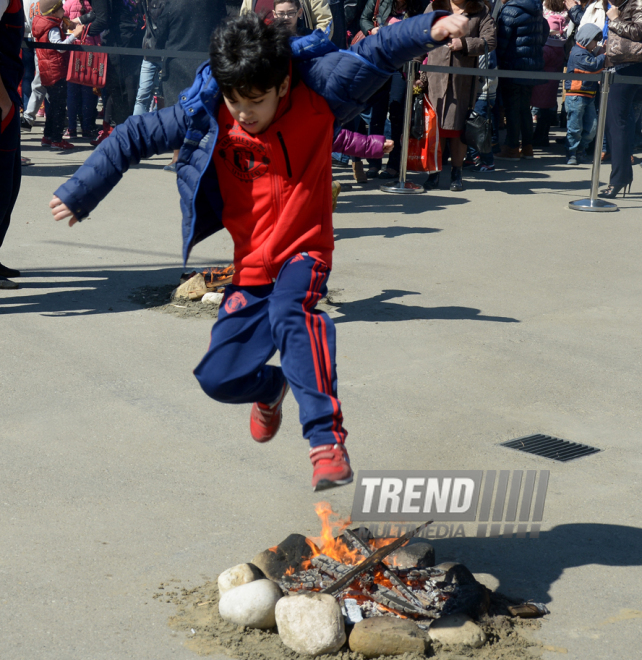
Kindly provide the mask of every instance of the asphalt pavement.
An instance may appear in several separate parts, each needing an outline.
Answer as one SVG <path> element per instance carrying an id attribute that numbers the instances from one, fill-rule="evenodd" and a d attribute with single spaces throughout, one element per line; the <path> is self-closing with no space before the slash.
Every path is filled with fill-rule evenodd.
<path id="1" fill-rule="evenodd" d="M 465 174 L 465 192 L 436 191 L 410 197 L 380 193 L 375 182 L 343 190 L 335 217 L 336 241 L 329 308 L 337 326 L 339 393 L 349 434 L 347 444 L 355 469 L 551 470 L 540 538 L 453 538 L 434 541 L 438 561 L 461 560 L 474 572 L 494 574 L 502 590 L 547 604 L 550 611 L 537 635 L 548 658 L 638 659 L 642 613 L 642 522 L 641 487 L 642 311 L 642 173 L 636 164 L 632 196 L 618 200 L 619 213 L 593 214 L 570 211 L 567 202 L 587 196 L 590 166 L 567 167 L 560 151 L 527 162 L 499 164 L 497 173 Z M 53 192 L 92 152 L 87 146 L 62 154 L 41 150 L 36 130 L 24 138 L 24 154 L 31 159 L 0 261 L 23 272 L 18 291 L 0 291 L 0 392 L 2 401 L 0 483 L 0 656 L 5 660 L 194 659 L 182 635 L 166 625 L 175 607 L 153 597 L 162 582 L 194 587 L 295 532 L 316 535 L 320 529 L 312 504 L 325 498 L 344 516 L 352 509 L 353 485 L 315 495 L 310 488 L 311 469 L 293 397 L 287 397 L 281 434 L 263 447 L 249 436 L 249 407 L 217 405 L 201 391 L 191 372 L 208 346 L 210 320 L 179 318 L 139 307 L 129 297 L 142 288 L 176 283 L 182 270 L 179 199 L 174 175 L 161 169 L 170 157 L 155 157 L 133 168 L 90 218 L 73 228 L 53 221 L 47 206 Z M 598 447 L 602 452 L 566 464 L 512 451 L 498 443 L 537 432 Z M 232 240 L 221 232 L 195 248 L 189 268 L 230 263 Z M 336 169 L 337 180 L 350 185 L 350 171 Z"/>

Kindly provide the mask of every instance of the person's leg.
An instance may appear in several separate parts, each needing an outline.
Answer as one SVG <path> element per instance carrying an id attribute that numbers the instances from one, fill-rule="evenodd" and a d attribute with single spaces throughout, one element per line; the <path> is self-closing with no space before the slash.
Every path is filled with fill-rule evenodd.
<path id="1" fill-rule="evenodd" d="M 374 98 L 370 118 L 368 135 L 384 135 L 385 124 L 388 112 L 389 100 L 391 85 L 390 79 L 380 90 Z M 369 159 L 368 162 L 370 167 L 369 172 L 381 169 L 382 159 Z"/>
<path id="2" fill-rule="evenodd" d="M 5 119 L 0 127 L 0 171 L 2 175 L 0 179 L 0 248 L 3 243 L 11 221 L 11 215 L 20 190 L 21 176 L 20 129 L 20 118 L 18 108 L 14 106 L 13 115 Z M 1 265 L 0 277 L 19 276 L 19 272 Z M 18 285 L 5 281 L 1 288 L 16 288 Z"/>
<path id="3" fill-rule="evenodd" d="M 51 111 L 46 114 L 45 120 L 45 124 L 43 134 L 43 145 L 48 139 L 49 143 L 52 139 L 53 129 L 55 123 L 53 113 Z M 45 88 L 49 103 L 51 105 L 52 94 L 56 95 L 53 90 L 53 86 L 47 86 Z"/>
<path id="4" fill-rule="evenodd" d="M 524 147 L 529 147 L 532 153 L 533 131 L 533 123 L 530 105 L 533 85 L 517 85 L 520 87 L 519 94 L 519 107 L 520 127 L 522 146 L 522 150 L 525 151 Z"/>
<path id="5" fill-rule="evenodd" d="M 594 139 L 597 132 L 597 113 L 592 98 L 582 98 L 582 105 L 584 109 L 582 123 L 582 135 L 579 148 L 579 152 L 582 158 L 586 159 L 590 158 L 591 154 L 587 154 L 587 148 Z"/>
<path id="6" fill-rule="evenodd" d="M 94 93 L 92 88 L 88 86 L 81 86 L 82 108 L 82 133 L 83 137 L 95 137 L 96 131 L 97 131 L 96 122 L 97 106 L 98 98 Z"/>
<path id="7" fill-rule="evenodd" d="M 133 115 L 139 115 L 144 114 L 149 111 L 152 96 L 158 71 L 158 67 L 156 63 L 144 60 L 141 66 L 139 85 Z"/>
<path id="8" fill-rule="evenodd" d="M 193 372 L 205 393 L 219 402 L 239 404 L 259 402 L 270 404 L 277 398 L 285 383 L 282 368 L 274 366 L 266 366 L 267 361 L 276 353 L 268 313 L 270 295 L 274 287 L 270 285 L 243 288 L 230 285 L 226 289 L 219 311 L 219 318 L 212 328 L 210 348 Z"/>
<path id="9" fill-rule="evenodd" d="M 77 125 L 80 107 L 82 100 L 82 86 L 74 83 L 69 83 L 67 86 L 67 105 L 68 125 L 68 129 L 70 137 L 75 137 L 77 132 Z"/>
<path id="10" fill-rule="evenodd" d="M 389 99 L 389 109 L 391 128 L 391 139 L 395 142 L 394 147 L 388 158 L 387 168 L 397 173 L 400 169 L 401 153 L 401 141 L 404 128 L 403 124 L 405 104 L 406 82 L 400 72 L 396 72 L 393 76 L 391 82 L 391 87 Z"/>
<path id="11" fill-rule="evenodd" d="M 576 158 L 578 149 L 581 142 L 583 127 L 583 118 L 586 108 L 580 96 L 566 96 L 565 105 L 567 116 L 566 154 L 568 159 Z"/>
<path id="12" fill-rule="evenodd" d="M 31 86 L 31 94 L 26 108 L 24 114 L 25 119 L 32 125 L 35 123 L 37 113 L 46 95 L 46 88 L 42 85 L 39 71 L 37 54 L 34 55 L 35 73 Z"/>
<path id="13" fill-rule="evenodd" d="M 630 150 L 629 119 L 633 98 L 636 92 L 636 86 L 620 83 L 614 83 L 609 90 L 609 95 L 606 121 L 608 141 L 611 156 L 612 168 L 610 178 L 610 185 L 620 189 L 629 184 L 633 178 L 633 171 L 630 156 Z"/>
<path id="14" fill-rule="evenodd" d="M 516 84 L 502 79 L 500 82 L 505 111 L 506 131 L 506 146 L 512 150 L 519 149 L 520 125 L 520 86 Z"/>
<path id="15" fill-rule="evenodd" d="M 22 82 L 22 104 L 23 110 L 27 109 L 30 96 L 31 96 L 31 88 L 35 75 L 35 68 L 34 51 L 29 48 L 22 48 L 22 60 L 24 68 L 24 72 Z"/>
<path id="16" fill-rule="evenodd" d="M 64 129 L 66 114 L 67 88 L 66 80 L 62 79 L 52 86 L 47 88 L 50 102 L 50 110 L 47 116 L 47 122 L 50 122 L 50 135 L 52 142 L 57 143 L 61 142 Z"/>
<path id="17" fill-rule="evenodd" d="M 273 340 L 279 350 L 283 372 L 299 405 L 303 436 L 308 439 L 312 448 L 330 444 L 344 444 L 347 433 L 344 428 L 340 402 L 337 397 L 336 350 L 336 334 L 333 322 L 325 313 L 315 309 L 316 304 L 327 292 L 327 282 L 330 272 L 326 265 L 305 254 L 299 254 L 286 262 L 279 274 L 269 301 L 269 314 Z"/>

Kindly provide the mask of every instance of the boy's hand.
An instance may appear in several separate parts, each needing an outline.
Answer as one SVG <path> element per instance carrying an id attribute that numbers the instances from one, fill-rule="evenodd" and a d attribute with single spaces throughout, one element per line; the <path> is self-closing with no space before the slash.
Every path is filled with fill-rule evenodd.
<path id="1" fill-rule="evenodd" d="M 394 141 L 392 140 L 386 139 L 384 142 L 383 149 L 383 153 L 386 154 L 391 153 L 394 147 Z"/>
<path id="2" fill-rule="evenodd" d="M 52 214 L 57 222 L 58 221 L 63 220 L 69 217 L 69 225 L 70 227 L 77 223 L 78 220 L 73 213 L 58 197 L 54 195 L 48 206 L 52 209 Z"/>
<path id="3" fill-rule="evenodd" d="M 431 31 L 431 38 L 435 41 L 443 41 L 447 39 L 459 39 L 467 34 L 468 26 L 468 19 L 462 15 L 449 15 L 437 20 L 433 25 Z"/>

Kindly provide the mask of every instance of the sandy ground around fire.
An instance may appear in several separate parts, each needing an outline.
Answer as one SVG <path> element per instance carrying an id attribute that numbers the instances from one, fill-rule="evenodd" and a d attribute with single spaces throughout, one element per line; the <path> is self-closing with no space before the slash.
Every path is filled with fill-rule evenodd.
<path id="1" fill-rule="evenodd" d="M 170 583 L 161 584 L 154 598 L 175 604 L 178 610 L 167 622 L 171 629 L 186 634 L 185 646 L 200 656 L 221 654 L 242 660 L 309 660 L 309 656 L 300 654 L 285 646 L 281 641 L 275 629 L 267 630 L 250 629 L 224 621 L 218 614 L 219 591 L 216 579 L 191 589 L 180 588 Z M 522 660 L 540 657 L 544 648 L 540 642 L 531 639 L 530 633 L 540 627 L 540 621 L 515 619 L 498 615 L 479 622 L 489 640 L 482 648 L 458 647 L 446 648 L 437 643 L 432 642 L 432 651 L 427 654 L 408 653 L 398 656 L 401 660 L 420 660 L 430 657 L 440 660 L 459 660 L 464 658 L 478 660 Z M 364 656 L 346 649 L 333 654 L 317 656 L 318 660 L 363 660 Z M 379 656 L 382 660 L 391 656 Z"/>

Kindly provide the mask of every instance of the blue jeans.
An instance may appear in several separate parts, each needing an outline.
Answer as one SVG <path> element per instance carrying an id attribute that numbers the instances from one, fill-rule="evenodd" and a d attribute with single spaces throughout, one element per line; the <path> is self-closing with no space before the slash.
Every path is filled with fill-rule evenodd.
<path id="1" fill-rule="evenodd" d="M 138 91 L 136 97 L 136 101 L 133 113 L 135 115 L 141 115 L 149 112 L 151 105 L 154 88 L 158 83 L 159 76 L 161 68 L 161 63 L 144 60 L 141 67 Z"/>
<path id="2" fill-rule="evenodd" d="M 565 106 L 567 114 L 567 128 L 566 147 L 568 156 L 575 155 L 577 151 L 584 152 L 590 143 L 594 139 L 597 129 L 597 116 L 594 99 L 591 97 L 575 96 L 567 96 L 565 100 Z"/>

